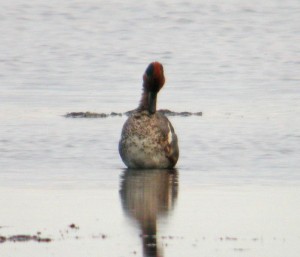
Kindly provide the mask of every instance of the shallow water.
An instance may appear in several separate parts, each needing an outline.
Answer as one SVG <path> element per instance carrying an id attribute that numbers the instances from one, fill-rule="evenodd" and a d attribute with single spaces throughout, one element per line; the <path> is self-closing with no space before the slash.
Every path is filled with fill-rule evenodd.
<path id="1" fill-rule="evenodd" d="M 0 203 L 3 209 L 0 213 L 0 236 L 38 233 L 53 240 L 49 243 L 0 243 L 0 252 L 7 256 L 144 256 L 298 256 L 300 249 L 299 167 L 300 135 L 300 74 L 300 30 L 299 1 L 249 1 L 209 2 L 159 1 L 143 3 L 136 1 L 93 1 L 51 2 L 13 0 L 8 2 L 1 1 L 0 24 L 1 39 L 0 50 Z M 137 106 L 141 91 L 141 79 L 145 68 L 152 60 L 159 60 L 164 64 L 167 81 L 158 98 L 158 108 L 176 111 L 203 112 L 203 116 L 169 117 L 179 137 L 180 157 L 176 171 L 131 172 L 126 170 L 118 154 L 117 146 L 121 129 L 126 117 L 111 117 L 103 119 L 75 119 L 62 117 L 68 112 L 83 111 L 106 113 L 130 111 Z M 68 226 L 73 223 L 80 228 L 74 230 Z"/>

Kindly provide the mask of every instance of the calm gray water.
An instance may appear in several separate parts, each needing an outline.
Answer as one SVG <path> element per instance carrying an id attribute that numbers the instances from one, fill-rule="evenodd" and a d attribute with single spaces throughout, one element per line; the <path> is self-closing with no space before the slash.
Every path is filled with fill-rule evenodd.
<path id="1" fill-rule="evenodd" d="M 290 194 L 299 196 L 300 174 L 300 72 L 300 2 L 296 0 L 239 1 L 235 0 L 225 1 L 103 1 L 99 0 L 51 1 L 1 1 L 0 24 L 0 188 L 7 190 L 48 190 L 95 190 L 100 195 L 108 190 L 115 198 L 103 198 L 101 205 L 110 201 L 122 214 L 115 216 L 115 221 L 124 216 L 129 220 L 136 220 L 141 228 L 132 233 L 132 225 L 122 232 L 137 236 L 144 229 L 141 217 L 130 214 L 129 205 L 139 206 L 140 202 L 134 198 L 130 200 L 118 195 L 125 190 L 122 185 L 132 185 L 131 191 L 135 192 L 136 183 L 146 183 L 148 177 L 123 182 L 125 177 L 130 177 L 119 157 L 117 148 L 120 132 L 126 117 L 114 117 L 103 119 L 69 119 L 62 117 L 65 113 L 74 111 L 113 112 L 125 112 L 137 106 L 141 92 L 142 75 L 148 64 L 155 60 L 163 63 L 167 81 L 158 98 L 158 107 L 178 111 L 203 111 L 203 117 L 170 117 L 179 138 L 181 156 L 177 166 L 175 188 L 171 187 L 173 211 L 164 211 L 162 226 L 172 222 L 166 218 L 170 212 L 180 224 L 182 231 L 176 231 L 178 224 L 169 224 L 170 231 L 190 235 L 196 233 L 191 224 L 199 218 L 203 205 L 192 204 L 191 213 L 183 207 L 185 202 L 198 203 L 202 192 L 211 196 L 224 194 L 223 190 L 250 190 L 255 201 L 255 192 L 275 187 L 274 197 L 284 195 L 281 190 L 292 190 Z M 285 251 L 279 244 L 265 244 L 262 248 L 250 246 L 258 256 L 266 256 L 271 248 L 271 257 L 283 252 L 285 256 L 296 256 L 291 244 Z M 243 247 L 230 246 L 231 251 L 211 243 L 204 246 L 202 254 L 221 256 L 234 256 L 243 251 Z M 286 226 L 292 228 L 283 235 L 295 235 L 297 248 L 299 253 L 300 223 L 299 216 Z M 273 230 L 258 230 L 252 234 L 240 233 L 249 239 L 259 237 L 265 232 L 270 240 L 275 237 Z M 183 241 L 190 256 L 202 256 L 198 250 L 193 252 L 194 246 Z M 175 244 L 171 250 L 165 249 L 164 256 L 180 256 Z M 212 239 L 228 235 L 207 227 Z M 299 213 L 299 208 L 294 208 L 297 198 L 285 207 L 290 212 Z M 144 249 L 145 256 L 160 256 L 162 249 L 153 252 Z M 158 205 L 165 206 L 170 202 L 166 199 L 158 201 Z M 163 187 L 167 174 L 160 179 L 155 177 Z M 182 226 L 182 220 L 191 220 L 190 226 Z M 122 252 L 114 252 L 110 256 L 122 256 Z M 92 249 L 89 256 L 96 256 Z M 149 199 L 157 197 L 150 193 Z"/>

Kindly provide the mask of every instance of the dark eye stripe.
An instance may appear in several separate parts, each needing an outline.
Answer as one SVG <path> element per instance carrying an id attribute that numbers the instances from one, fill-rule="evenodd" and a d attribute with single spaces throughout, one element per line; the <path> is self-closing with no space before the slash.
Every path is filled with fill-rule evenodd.
<path id="1" fill-rule="evenodd" d="M 147 67 L 146 71 L 146 75 L 149 76 L 153 75 L 154 69 L 154 65 L 152 63 Z"/>

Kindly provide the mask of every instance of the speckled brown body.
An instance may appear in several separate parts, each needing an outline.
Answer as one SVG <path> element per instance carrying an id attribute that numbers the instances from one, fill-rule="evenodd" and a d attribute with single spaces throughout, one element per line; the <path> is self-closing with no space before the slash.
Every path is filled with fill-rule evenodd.
<path id="1" fill-rule="evenodd" d="M 179 154 L 177 139 L 173 126 L 169 121 L 166 116 L 158 112 L 151 114 L 147 111 L 136 111 L 127 120 L 123 127 L 121 138 L 119 144 L 119 150 L 121 158 L 128 168 L 173 168 L 177 162 Z"/>
<path id="2" fill-rule="evenodd" d="M 126 166 L 130 168 L 141 168 L 145 169 L 152 168 L 173 168 L 177 162 L 179 156 L 179 152 L 177 138 L 172 125 L 165 115 L 156 111 L 157 94 L 163 86 L 165 82 L 164 71 L 162 64 L 158 62 L 151 62 L 148 66 L 143 76 L 143 92 L 139 106 L 130 116 L 124 124 L 119 145 L 119 152 L 122 159 Z"/>

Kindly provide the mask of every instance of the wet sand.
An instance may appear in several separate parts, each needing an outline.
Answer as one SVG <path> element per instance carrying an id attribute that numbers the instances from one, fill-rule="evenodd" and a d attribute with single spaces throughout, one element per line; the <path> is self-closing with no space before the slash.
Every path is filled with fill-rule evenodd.
<path id="1" fill-rule="evenodd" d="M 299 254 L 300 214 L 298 204 L 300 199 L 299 188 L 276 185 L 262 186 L 205 185 L 198 187 L 180 186 L 179 173 L 162 171 L 143 173 L 132 171 L 121 172 L 119 188 L 66 189 L 56 188 L 16 189 L 0 188 L 0 205 L 5 206 L 0 213 L 1 226 L 0 236 L 7 239 L 0 241 L 1 255 L 6 256 L 83 256 L 183 256 L 288 256 L 295 257 Z"/>

